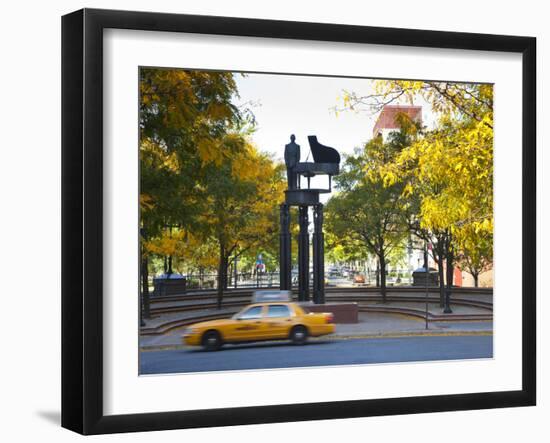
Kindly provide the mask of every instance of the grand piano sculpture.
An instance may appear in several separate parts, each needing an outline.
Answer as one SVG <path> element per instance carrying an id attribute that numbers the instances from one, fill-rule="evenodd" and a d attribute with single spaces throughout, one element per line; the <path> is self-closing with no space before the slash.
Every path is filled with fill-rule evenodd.
<path id="1" fill-rule="evenodd" d="M 308 232 L 309 218 L 309 206 L 313 207 L 314 232 L 312 237 L 313 247 L 313 303 L 318 304 L 325 303 L 324 290 L 324 248 L 323 225 L 323 205 L 319 200 L 320 193 L 331 193 L 332 181 L 332 176 L 339 174 L 340 155 L 334 148 L 328 147 L 319 143 L 316 136 L 307 136 L 314 162 L 299 162 L 300 156 L 300 147 L 295 142 L 295 137 L 291 135 L 291 142 L 285 146 L 285 161 L 287 168 L 288 188 L 285 192 L 285 201 L 280 208 L 280 220 L 281 224 L 280 239 L 280 290 L 292 290 L 291 240 L 290 229 L 290 206 L 299 206 L 298 269 L 298 298 L 301 302 L 310 300 L 309 276 L 309 236 Z M 311 177 L 328 175 L 328 188 L 311 188 Z M 302 176 L 307 180 L 307 187 L 301 188 Z"/>
<path id="2" fill-rule="evenodd" d="M 292 172 L 297 175 L 297 180 L 290 180 L 288 189 L 286 192 L 286 203 L 290 205 L 313 205 L 319 202 L 319 194 L 331 192 L 332 182 L 332 176 L 339 174 L 340 155 L 336 149 L 322 145 L 318 141 L 316 136 L 307 136 L 314 162 L 298 162 L 291 166 Z M 311 178 L 320 175 L 328 175 L 328 188 L 314 189 L 311 188 Z M 307 188 L 301 188 L 301 177 L 307 178 Z M 299 159 L 299 146 L 295 145 L 297 148 Z M 293 142 L 286 147 L 288 148 Z"/>

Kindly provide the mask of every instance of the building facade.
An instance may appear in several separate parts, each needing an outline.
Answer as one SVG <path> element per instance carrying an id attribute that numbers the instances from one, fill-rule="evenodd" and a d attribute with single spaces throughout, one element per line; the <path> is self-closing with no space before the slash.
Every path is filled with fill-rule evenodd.
<path id="1" fill-rule="evenodd" d="M 388 134 L 394 131 L 399 131 L 400 128 L 398 120 L 399 114 L 405 114 L 413 121 L 418 122 L 421 126 L 422 122 L 422 106 L 406 105 L 387 105 L 383 107 L 373 128 L 373 137 L 377 137 L 381 135 L 386 141 Z"/>

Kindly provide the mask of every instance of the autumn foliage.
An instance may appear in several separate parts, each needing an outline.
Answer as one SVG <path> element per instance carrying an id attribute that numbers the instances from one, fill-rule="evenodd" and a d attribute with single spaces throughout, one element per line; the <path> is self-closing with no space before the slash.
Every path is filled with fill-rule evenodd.
<path id="1" fill-rule="evenodd" d="M 458 265 L 473 275 L 476 282 L 480 273 L 492 267 L 493 211 L 493 86 L 488 84 L 467 84 L 443 82 L 380 80 L 375 82 L 373 93 L 364 97 L 354 92 L 345 92 L 340 112 L 366 110 L 377 113 L 390 104 L 412 104 L 420 99 L 429 104 L 437 120 L 432 128 L 420 127 L 402 114 L 400 124 L 401 130 L 384 143 L 368 142 L 360 154 L 365 161 L 357 166 L 358 156 L 348 158 L 347 167 L 361 167 L 365 176 L 362 180 L 377 191 L 369 198 L 373 199 L 382 188 L 399 192 L 399 203 L 392 218 L 402 221 L 386 225 L 378 223 L 378 229 L 371 229 L 367 244 L 377 237 L 385 236 L 389 239 L 404 228 L 408 234 L 433 245 L 432 253 L 440 271 L 440 281 L 447 280 L 447 290 L 451 291 L 453 266 Z M 388 148 L 400 141 L 401 145 L 388 156 Z M 356 210 L 347 216 L 351 219 L 363 209 L 358 205 Z M 337 196 L 341 201 L 349 191 L 344 188 L 344 196 Z M 444 263 L 448 273 L 443 275 Z"/>
<path id="2" fill-rule="evenodd" d="M 140 203 L 143 253 L 144 259 L 169 256 L 180 271 L 206 270 L 217 271 L 220 279 L 218 286 L 221 292 L 227 285 L 227 270 L 230 256 L 272 249 L 277 229 L 277 202 L 283 199 L 283 184 L 281 167 L 251 144 L 250 135 L 254 128 L 253 115 L 246 109 L 239 109 L 232 103 L 237 92 L 233 73 L 142 68 L 140 72 Z"/>

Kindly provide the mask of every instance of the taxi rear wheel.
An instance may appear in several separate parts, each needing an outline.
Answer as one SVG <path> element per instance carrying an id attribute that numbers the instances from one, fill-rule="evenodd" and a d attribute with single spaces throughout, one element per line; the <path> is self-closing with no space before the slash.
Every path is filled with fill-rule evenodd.
<path id="1" fill-rule="evenodd" d="M 296 326 L 291 330 L 290 337 L 290 338 L 293 344 L 297 345 L 301 345 L 306 343 L 308 335 L 308 333 L 307 329 L 303 326 Z"/>
<path id="2" fill-rule="evenodd" d="M 207 331 L 203 336 L 202 341 L 202 345 L 205 350 L 210 351 L 215 351 L 219 350 L 222 344 L 222 340 L 220 335 L 217 331 L 211 330 L 213 331 Z"/>

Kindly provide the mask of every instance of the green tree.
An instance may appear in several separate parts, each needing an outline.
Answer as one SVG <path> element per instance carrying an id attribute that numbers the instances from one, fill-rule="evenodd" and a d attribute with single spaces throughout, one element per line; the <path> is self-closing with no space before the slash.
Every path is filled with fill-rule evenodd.
<path id="1" fill-rule="evenodd" d="M 326 257 L 328 262 L 340 264 L 348 264 L 358 262 L 358 261 L 363 262 L 369 259 L 369 254 L 362 241 L 358 241 L 352 237 L 335 235 L 332 231 L 328 230 L 325 237 L 326 249 Z"/>
<path id="2" fill-rule="evenodd" d="M 402 194 L 404 185 L 397 180 L 390 184 L 384 183 L 384 179 L 378 172 L 380 167 L 393 159 L 402 150 L 401 139 L 396 139 L 385 144 L 380 136 L 365 144 L 363 150 L 356 150 L 354 154 L 345 158 L 341 173 L 336 179 L 338 193 L 328 201 L 326 211 L 326 228 L 333 236 L 362 243 L 367 251 L 377 257 L 380 267 L 380 288 L 383 302 L 386 302 L 386 268 L 389 256 L 397 248 L 401 247 L 406 236 L 404 226 Z"/>

